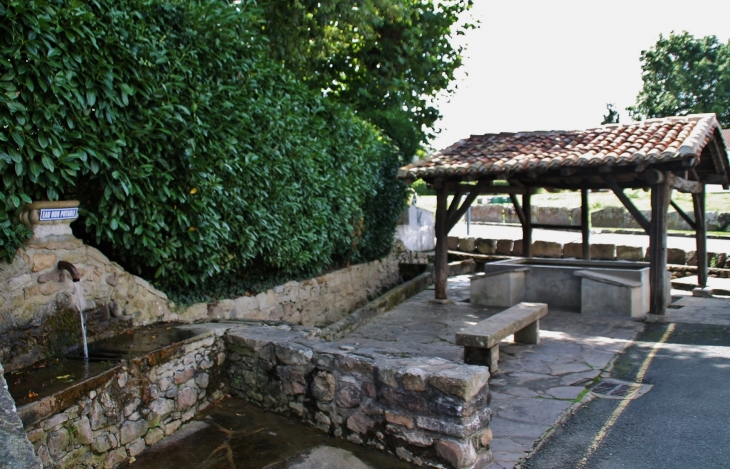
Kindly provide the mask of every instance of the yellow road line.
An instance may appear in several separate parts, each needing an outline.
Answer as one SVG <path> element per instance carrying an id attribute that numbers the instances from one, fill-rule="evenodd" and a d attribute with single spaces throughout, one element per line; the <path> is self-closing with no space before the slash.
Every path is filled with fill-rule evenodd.
<path id="1" fill-rule="evenodd" d="M 595 437 L 591 445 L 586 451 L 583 457 L 576 467 L 576 469 L 583 469 L 587 463 L 588 460 L 598 447 L 607 434 L 610 429 L 616 422 L 619 417 L 629 404 L 630 399 L 625 399 L 620 401 L 619 405 L 613 412 L 609 418 Z M 659 350 L 675 329 L 675 324 L 671 323 L 659 341 L 654 344 L 650 352 L 642 364 L 636 377 L 636 382 L 640 384 L 643 380 L 651 362 L 654 358 Z"/>

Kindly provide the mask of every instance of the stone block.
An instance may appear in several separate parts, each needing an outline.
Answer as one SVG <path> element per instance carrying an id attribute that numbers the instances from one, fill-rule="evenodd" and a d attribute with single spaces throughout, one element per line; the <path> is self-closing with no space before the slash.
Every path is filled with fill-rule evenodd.
<path id="1" fill-rule="evenodd" d="M 670 264 L 685 265 L 687 260 L 687 254 L 684 250 L 677 248 L 667 248 L 667 263 Z"/>
<path id="2" fill-rule="evenodd" d="M 485 205 L 471 205 L 471 217 L 472 221 L 496 223 L 502 223 L 504 220 L 504 210 L 501 204 L 489 204 Z"/>
<path id="3" fill-rule="evenodd" d="M 56 254 L 51 253 L 45 254 L 37 253 L 33 255 L 32 266 L 32 272 L 39 272 L 50 268 L 56 265 L 57 258 Z"/>
<path id="4" fill-rule="evenodd" d="M 434 374 L 428 377 L 428 382 L 430 385 L 446 394 L 452 395 L 467 402 L 474 398 L 486 385 L 490 375 L 488 370 L 484 367 L 479 367 L 467 365 L 456 365 L 454 367 L 438 371 Z"/>
<path id="5" fill-rule="evenodd" d="M 457 237 L 452 236 L 448 236 L 447 239 L 448 250 L 457 250 L 459 247 L 459 238 Z"/>
<path id="6" fill-rule="evenodd" d="M 566 225 L 570 225 L 571 223 L 570 210 L 566 207 L 545 207 L 537 206 L 535 209 L 535 217 L 532 221 L 535 223 L 543 224 Z"/>
<path id="7" fill-rule="evenodd" d="M 497 246 L 497 241 L 492 239 L 478 238 L 475 241 L 476 251 L 481 254 L 495 254 Z"/>
<path id="8" fill-rule="evenodd" d="M 617 260 L 632 261 L 642 261 L 644 257 L 644 249 L 641 247 L 632 246 L 618 245 L 616 248 L 616 256 Z"/>
<path id="9" fill-rule="evenodd" d="M 570 224 L 573 226 L 581 226 L 582 222 L 581 217 L 581 207 L 577 207 L 569 209 L 570 217 Z"/>
<path id="10" fill-rule="evenodd" d="M 687 231 L 692 229 L 687 223 L 679 214 L 679 213 L 670 209 L 668 213 L 667 220 L 667 225 L 668 229 L 673 230 L 683 230 Z M 689 213 L 691 217 L 691 210 Z"/>
<path id="11" fill-rule="evenodd" d="M 513 242 L 513 246 L 511 255 L 514 256 L 522 256 L 523 254 L 523 240 L 516 240 Z"/>
<path id="12" fill-rule="evenodd" d="M 624 228 L 625 216 L 628 212 L 624 208 L 618 207 L 606 207 L 591 213 L 591 227 L 597 227 Z"/>
<path id="13" fill-rule="evenodd" d="M 505 239 L 497 240 L 496 247 L 496 253 L 502 255 L 512 255 L 513 248 L 514 242 L 513 240 Z"/>
<path id="14" fill-rule="evenodd" d="M 175 409 L 175 404 L 172 399 L 158 398 L 150 403 L 149 408 L 150 412 L 147 417 L 150 425 L 155 426 L 166 419 Z"/>
<path id="15" fill-rule="evenodd" d="M 582 259 L 582 243 L 566 243 L 563 247 L 563 258 L 571 258 Z"/>
<path id="16" fill-rule="evenodd" d="M 361 411 L 357 411 L 348 418 L 347 423 L 347 428 L 359 434 L 364 434 L 374 427 L 375 423 L 371 418 Z"/>
<path id="17" fill-rule="evenodd" d="M 532 246 L 532 257 L 563 258 L 563 244 L 555 242 L 543 241 L 535 241 Z"/>
<path id="18" fill-rule="evenodd" d="M 361 399 L 361 395 L 359 390 L 354 386 L 345 386 L 337 392 L 337 397 L 336 401 L 338 406 L 344 408 L 352 408 L 360 405 Z"/>
<path id="19" fill-rule="evenodd" d="M 477 455 L 470 441 L 459 441 L 448 439 L 441 439 L 436 444 L 436 452 L 443 460 L 447 461 L 452 468 L 457 469 L 471 467 L 477 459 Z"/>
<path id="20" fill-rule="evenodd" d="M 197 401 L 198 396 L 195 388 L 190 387 L 186 387 L 179 391 L 177 398 L 177 410 L 182 411 L 194 405 Z"/>
<path id="21" fill-rule="evenodd" d="M 76 437 L 76 441 L 82 444 L 87 445 L 92 443 L 93 439 L 93 434 L 90 425 L 90 423 L 87 417 L 83 417 L 77 421 L 73 424 L 75 431 Z"/>
<path id="22" fill-rule="evenodd" d="M 471 305 L 485 306 L 510 307 L 522 301 L 525 293 L 525 271 L 512 270 L 510 271 L 503 271 L 495 274 L 483 275 L 472 277 L 470 287 L 470 301 Z"/>
<path id="23" fill-rule="evenodd" d="M 120 444 L 124 445 L 143 436 L 147 433 L 149 426 L 146 420 L 140 420 L 136 421 L 126 421 L 122 426 L 120 432 Z"/>
<path id="24" fill-rule="evenodd" d="M 475 238 L 471 237 L 467 237 L 465 238 L 459 238 L 459 244 L 458 249 L 463 252 L 472 253 L 475 249 Z"/>
<path id="25" fill-rule="evenodd" d="M 334 401 L 335 393 L 335 378 L 331 373 L 320 371 L 315 377 L 312 384 L 312 392 L 315 398 L 321 401 L 328 402 Z"/>
<path id="26" fill-rule="evenodd" d="M 515 208 L 511 206 L 507 206 L 505 207 L 504 208 L 504 223 L 513 224 L 520 224 L 520 221 L 514 209 Z"/>
<path id="27" fill-rule="evenodd" d="M 624 223 L 624 227 L 629 228 L 637 229 L 642 228 L 641 226 L 631 214 L 627 211 L 624 217 L 625 221 Z M 646 220 L 651 220 L 651 210 L 640 210 Z"/>
<path id="28" fill-rule="evenodd" d="M 69 444 L 70 440 L 70 436 L 68 430 L 64 428 L 59 429 L 48 434 L 47 445 L 49 453 L 55 458 L 61 456 L 64 452 Z"/>
<path id="29" fill-rule="evenodd" d="M 616 256 L 616 247 L 614 244 L 600 243 L 592 244 L 590 247 L 591 257 L 592 260 L 615 260 Z"/>
<path id="30" fill-rule="evenodd" d="M 164 431 L 160 428 L 151 428 L 145 437 L 145 441 L 148 446 L 152 446 L 158 442 L 164 437 Z"/>
<path id="31" fill-rule="evenodd" d="M 282 363 L 286 365 L 306 365 L 310 363 L 314 354 L 312 349 L 296 343 L 286 343 L 280 344 L 276 343 L 275 348 L 276 358 Z"/>

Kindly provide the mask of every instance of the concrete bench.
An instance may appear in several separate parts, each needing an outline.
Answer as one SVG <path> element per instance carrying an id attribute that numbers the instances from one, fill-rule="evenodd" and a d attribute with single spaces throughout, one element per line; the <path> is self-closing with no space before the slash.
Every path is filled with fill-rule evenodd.
<path id="1" fill-rule="evenodd" d="M 638 318 L 642 317 L 648 310 L 648 304 L 646 300 L 641 281 L 627 277 L 618 272 L 607 273 L 588 270 L 579 270 L 573 274 L 581 279 L 581 314 L 604 315 L 608 314 L 623 315 Z"/>
<path id="2" fill-rule="evenodd" d="M 527 267 L 516 267 L 511 266 L 490 271 L 471 277 L 470 290 L 470 301 L 471 305 L 484 306 L 510 307 L 522 301 L 525 291 L 525 276 L 531 269 Z"/>
<path id="3" fill-rule="evenodd" d="M 526 303 L 522 302 L 481 322 L 465 331 L 456 334 L 456 344 L 464 347 L 464 363 L 489 366 L 491 373 L 498 371 L 499 349 L 499 342 L 513 333 L 515 342 L 530 344 L 539 344 L 539 319 L 548 313 L 547 303 Z"/>

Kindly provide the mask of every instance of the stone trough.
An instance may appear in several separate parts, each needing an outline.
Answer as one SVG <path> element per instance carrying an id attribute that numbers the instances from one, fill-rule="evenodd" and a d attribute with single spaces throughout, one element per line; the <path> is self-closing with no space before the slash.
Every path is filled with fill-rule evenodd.
<path id="1" fill-rule="evenodd" d="M 649 264 L 642 262 L 592 261 L 565 259 L 517 258 L 486 264 L 484 272 L 471 278 L 471 302 L 476 305 L 510 307 L 522 302 L 543 302 L 552 307 L 579 311 L 584 314 L 597 315 L 616 315 L 640 318 L 650 311 Z M 667 286 L 671 278 L 667 273 Z"/>
<path id="2" fill-rule="evenodd" d="M 17 413 L 43 467 L 98 467 L 111 468 L 139 454 L 147 447 L 174 433 L 199 412 L 224 396 L 225 385 L 221 370 L 226 358 L 223 334 L 230 325 L 218 324 L 161 325 L 95 343 L 96 350 L 115 351 L 120 360 L 87 362 L 71 359 L 48 359 L 32 367 L 4 374 L 9 390 L 17 405 Z M 139 332 L 146 332 L 151 341 L 140 340 Z M 159 336 L 168 339 L 166 343 L 154 340 Z"/>

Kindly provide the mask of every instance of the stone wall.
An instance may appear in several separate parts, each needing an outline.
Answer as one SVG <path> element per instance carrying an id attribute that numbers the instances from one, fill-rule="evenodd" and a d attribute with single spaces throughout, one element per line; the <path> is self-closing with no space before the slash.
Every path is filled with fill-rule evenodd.
<path id="1" fill-rule="evenodd" d="M 359 444 L 365 444 L 396 455 L 419 466 L 460 468 L 485 468 L 492 462 L 490 446 L 492 435 L 489 425 L 491 417 L 488 368 L 454 363 L 438 358 L 409 358 L 399 354 L 392 356 L 372 350 L 307 339 L 307 330 L 286 326 L 242 326 L 228 332 L 229 362 L 227 370 L 231 392 L 278 413 L 302 420 L 329 434 Z"/>
<path id="2" fill-rule="evenodd" d="M 79 344 L 81 335 L 78 314 L 73 304 L 74 285 L 69 274 L 58 270 L 57 263 L 62 260 L 70 262 L 78 268 L 87 305 L 86 319 L 90 336 L 129 326 L 147 324 L 159 320 L 168 312 L 167 297 L 144 280 L 126 272 L 117 264 L 110 261 L 95 248 L 83 245 L 81 241 L 70 235 L 34 239 L 16 253 L 12 263 L 0 262 L 0 360 L 9 372 L 35 362 L 54 352 L 53 348 L 71 345 L 70 339 Z"/>
<path id="3" fill-rule="evenodd" d="M 37 469 L 41 467 L 39 459 L 37 458 L 33 447 L 27 438 L 21 421 L 16 412 L 15 402 L 9 392 L 7 384 L 3 375 L 4 372 L 2 364 L 0 364 L 0 463 L 3 467 L 12 468 Z"/>
<path id="4" fill-rule="evenodd" d="M 581 226 L 580 213 L 580 208 L 531 206 L 531 218 L 533 223 Z M 624 207 L 610 206 L 599 210 L 591 211 L 591 226 L 609 228 L 641 228 L 633 217 Z M 512 205 L 488 204 L 486 205 L 472 205 L 471 210 L 471 218 L 472 222 L 504 223 L 519 224 L 520 222 Z M 727 228 L 730 223 L 730 213 L 724 212 L 711 211 L 706 213 L 707 230 L 718 231 Z M 668 228 L 674 230 L 691 230 L 689 226 L 676 211 L 670 209 L 668 215 Z M 651 210 L 640 210 L 647 219 L 651 218 Z"/>
<path id="5" fill-rule="evenodd" d="M 25 431 L 44 467 L 112 468 L 123 461 L 133 462 L 133 458 L 145 449 L 181 428 L 199 412 L 223 397 L 224 383 L 220 374 L 226 358 L 225 342 L 221 336 L 225 328 L 190 342 L 162 350 L 139 359 L 131 360 L 128 366 L 120 366 L 110 372 L 110 378 L 96 388 L 64 404 L 57 396 L 20 408 L 19 413 L 25 425 Z"/>
<path id="6" fill-rule="evenodd" d="M 245 296 L 234 299 L 228 299 L 209 304 L 202 303 L 194 305 L 181 312 L 171 313 L 164 318 L 174 321 L 187 321 L 205 319 L 232 319 L 280 321 L 307 326 L 321 326 L 338 321 L 354 310 L 400 282 L 399 264 L 401 255 L 394 253 L 386 258 L 368 263 L 355 265 L 328 273 L 316 278 L 300 281 L 292 281 L 261 293 L 255 296 Z"/>

